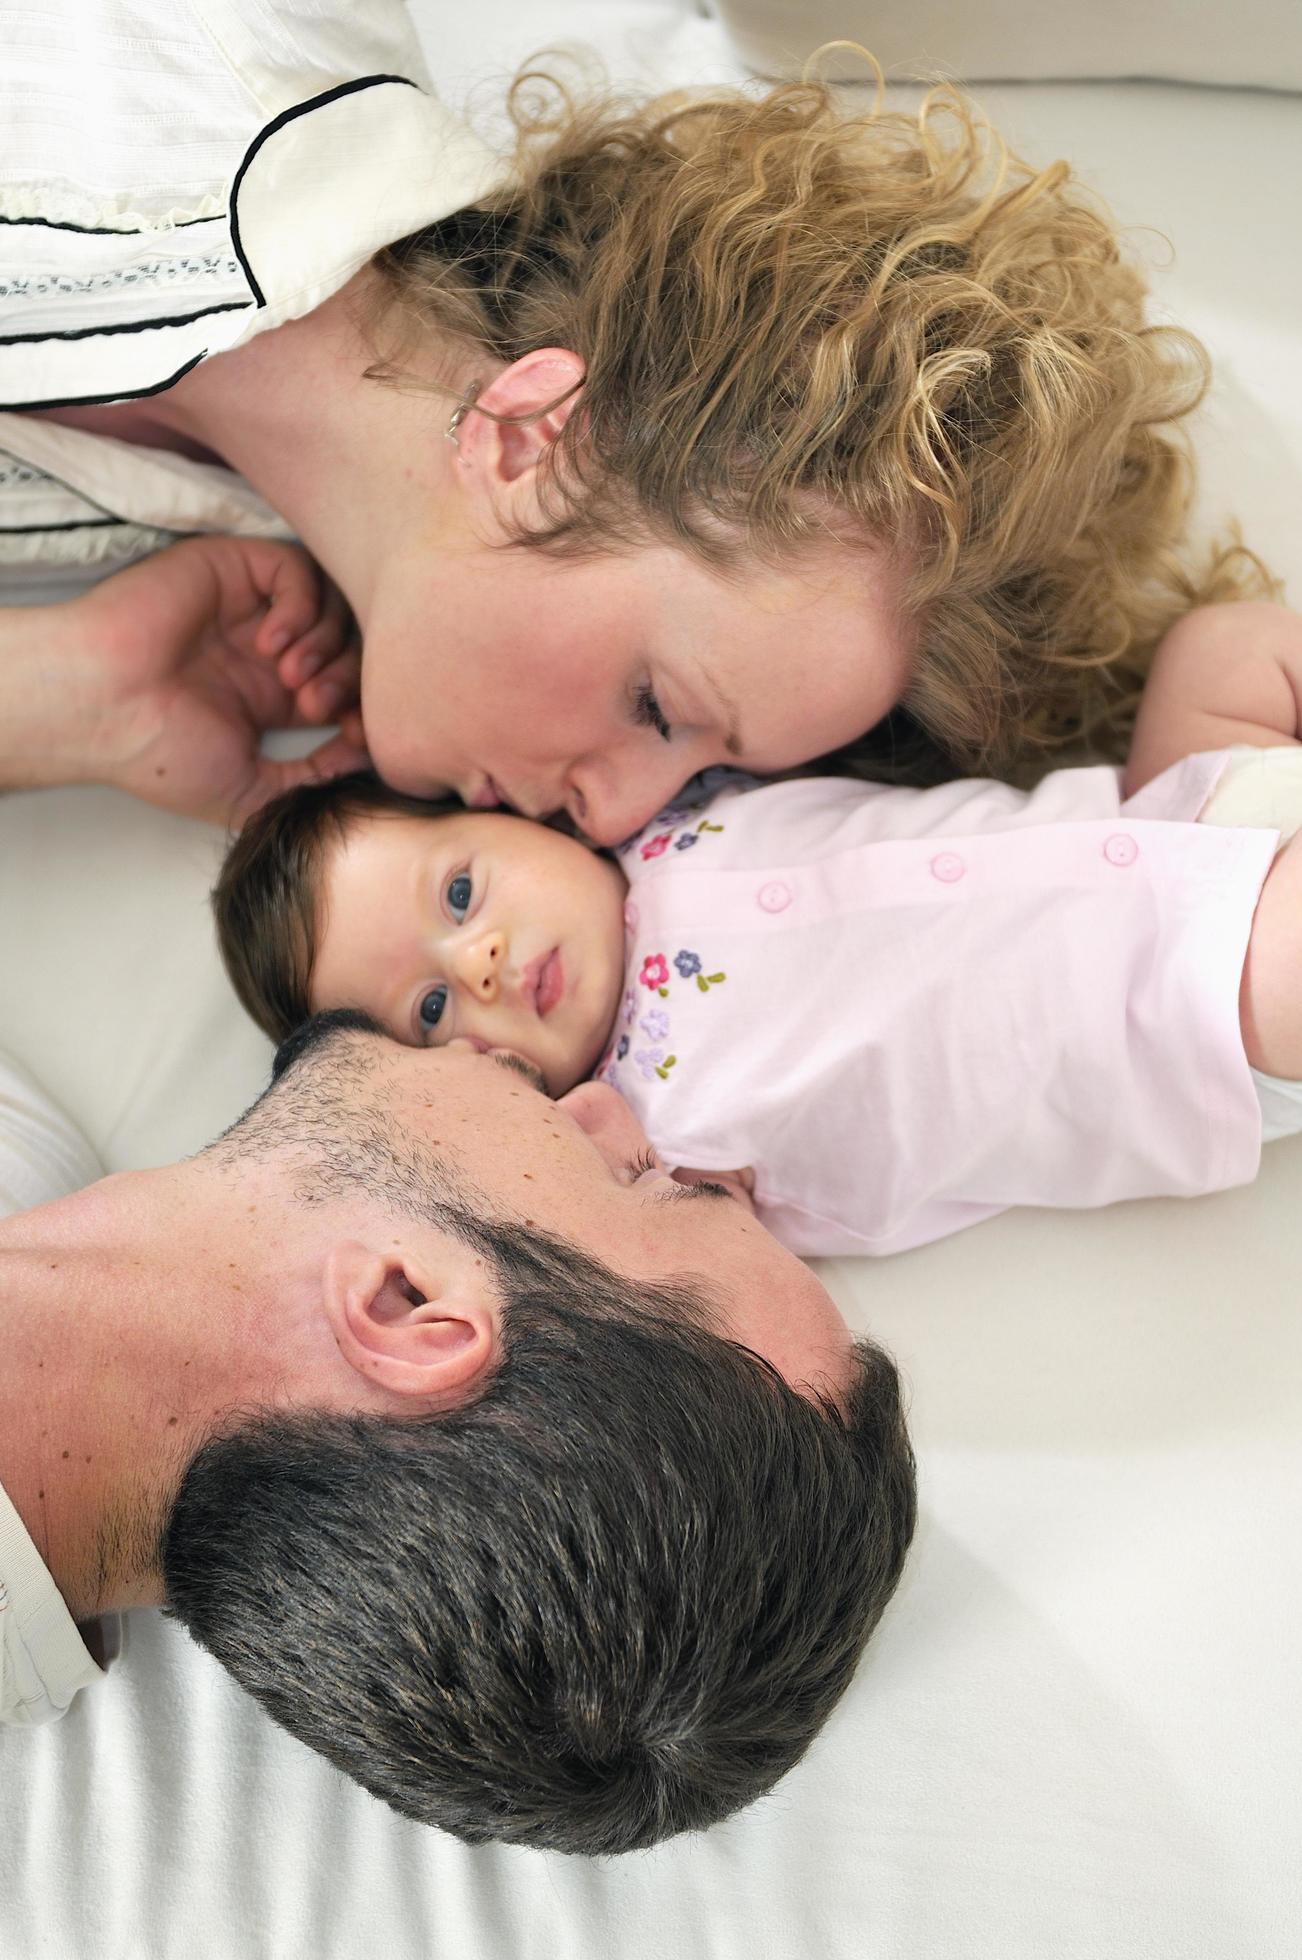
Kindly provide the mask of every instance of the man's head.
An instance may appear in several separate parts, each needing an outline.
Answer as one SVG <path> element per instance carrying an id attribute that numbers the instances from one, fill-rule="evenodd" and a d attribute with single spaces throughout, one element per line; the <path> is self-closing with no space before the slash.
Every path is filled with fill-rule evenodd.
<path id="1" fill-rule="evenodd" d="M 913 1473 L 894 1367 L 880 1349 L 852 1342 L 818 1283 L 726 1196 L 688 1194 L 636 1159 L 601 1090 L 581 1091 L 575 1117 L 538 1094 L 518 1073 L 474 1052 L 401 1050 L 353 1016 L 309 1026 L 268 1095 L 213 1151 L 217 1173 L 264 1154 L 283 1165 L 296 1205 L 318 1212 L 326 1235 L 354 1214 L 360 1238 L 334 1244 L 324 1263 L 323 1306 L 343 1365 L 361 1379 L 335 1410 L 242 1416 L 204 1447 L 182 1477 L 162 1555 L 169 1606 L 278 1720 L 400 1810 L 476 1841 L 493 1838 L 589 1853 L 636 1847 L 722 1817 L 761 1794 L 798 1759 L 844 1688 L 898 1577 L 914 1517 Z"/>

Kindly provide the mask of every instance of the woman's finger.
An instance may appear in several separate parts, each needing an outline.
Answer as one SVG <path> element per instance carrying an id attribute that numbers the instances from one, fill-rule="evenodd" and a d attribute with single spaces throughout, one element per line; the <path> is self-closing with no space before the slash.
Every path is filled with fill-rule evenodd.
<path id="1" fill-rule="evenodd" d="M 360 708 L 354 708 L 345 711 L 339 718 L 339 732 L 344 736 L 356 747 L 365 749 L 367 745 Z"/>
<path id="2" fill-rule="evenodd" d="M 301 548 L 279 545 L 274 556 L 256 562 L 251 552 L 249 561 L 266 594 L 266 612 L 257 629 L 254 642 L 258 654 L 275 659 L 318 624 L 325 609 L 326 582 L 313 560 Z"/>
<path id="3" fill-rule="evenodd" d="M 360 686 L 360 654 L 351 649 L 336 656 L 316 675 L 298 690 L 295 699 L 295 721 L 299 724 L 319 725 L 338 721 L 341 716 L 358 708 Z"/>
<path id="4" fill-rule="evenodd" d="M 335 776 L 371 767 L 366 748 L 337 733 L 305 757 L 281 761 L 261 754 L 257 757 L 253 776 L 246 792 L 230 816 L 236 826 L 241 826 L 255 810 L 274 797 L 305 783 L 327 780 Z"/>
<path id="5" fill-rule="evenodd" d="M 283 684 L 292 691 L 297 691 L 318 673 L 336 654 L 357 642 L 351 614 L 341 593 L 322 576 L 319 609 L 317 615 L 303 632 L 286 646 L 278 658 L 278 674 Z"/>

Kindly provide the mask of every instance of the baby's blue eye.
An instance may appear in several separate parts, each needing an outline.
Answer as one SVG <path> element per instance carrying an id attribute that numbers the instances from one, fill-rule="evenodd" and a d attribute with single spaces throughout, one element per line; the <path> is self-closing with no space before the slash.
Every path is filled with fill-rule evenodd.
<path id="1" fill-rule="evenodd" d="M 472 894 L 472 880 L 468 874 L 463 873 L 455 876 L 450 880 L 447 889 L 447 902 L 449 910 L 458 923 L 462 922 L 471 902 Z"/>
<path id="2" fill-rule="evenodd" d="M 448 988 L 442 984 L 430 990 L 422 999 L 418 1011 L 418 1018 L 423 1028 L 432 1029 L 438 1025 L 442 1018 L 447 1000 Z"/>

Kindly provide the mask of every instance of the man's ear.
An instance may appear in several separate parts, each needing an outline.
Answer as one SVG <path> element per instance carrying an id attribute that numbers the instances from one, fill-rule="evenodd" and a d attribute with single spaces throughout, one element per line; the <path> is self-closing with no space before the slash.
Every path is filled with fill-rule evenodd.
<path id="1" fill-rule="evenodd" d="M 434 1409 L 457 1406 L 482 1381 L 494 1364 L 500 1348 L 500 1303 L 483 1259 L 449 1238 L 417 1255 L 397 1243 L 381 1251 L 358 1240 L 337 1241 L 326 1253 L 322 1275 L 323 1306 L 340 1354 L 362 1380 L 383 1392 Z"/>
<path id="2" fill-rule="evenodd" d="M 536 350 L 511 364 L 480 389 L 457 431 L 458 461 L 477 476 L 485 488 L 500 495 L 534 495 L 533 479 L 539 463 L 551 448 L 578 403 L 586 369 L 577 355 L 560 348 Z"/>

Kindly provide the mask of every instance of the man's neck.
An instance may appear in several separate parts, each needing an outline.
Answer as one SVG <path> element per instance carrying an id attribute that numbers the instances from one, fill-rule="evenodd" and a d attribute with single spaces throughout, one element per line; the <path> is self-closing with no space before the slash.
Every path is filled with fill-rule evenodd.
<path id="1" fill-rule="evenodd" d="M 0 1480 L 75 1619 L 162 1601 L 159 1536 L 183 1468 L 212 1426 L 214 1373 L 201 1344 L 168 1337 L 169 1305 L 177 1332 L 194 1324 L 176 1294 L 185 1269 L 174 1248 L 185 1244 L 183 1216 L 166 1241 L 137 1229 L 166 1206 L 166 1173 L 145 1173 L 131 1179 L 112 1179 L 74 1196 L 0 1223 L 0 1335 L 6 1360 L 0 1379 Z M 139 1182 L 151 1203 L 133 1204 Z"/>

